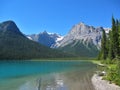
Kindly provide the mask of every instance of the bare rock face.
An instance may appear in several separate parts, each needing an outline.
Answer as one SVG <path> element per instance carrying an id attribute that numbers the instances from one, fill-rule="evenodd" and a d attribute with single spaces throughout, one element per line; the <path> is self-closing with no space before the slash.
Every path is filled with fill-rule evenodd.
<path id="1" fill-rule="evenodd" d="M 43 32 L 42 32 L 38 34 L 27 35 L 27 39 L 28 37 L 29 39 L 37 42 L 46 46 L 51 47 L 55 44 L 59 42 L 63 37 L 55 33 L 49 33 L 45 31 Z"/>
<path id="2" fill-rule="evenodd" d="M 109 28 L 98 27 L 96 28 L 92 26 L 87 25 L 83 23 L 79 23 L 79 24 L 74 25 L 70 31 L 69 30 L 68 34 L 63 37 L 57 34 L 52 34 L 48 33 L 45 31 L 39 34 L 35 34 L 27 36 L 30 39 L 38 42 L 42 44 L 51 48 L 55 48 L 63 50 L 65 52 L 67 52 L 78 56 L 85 57 L 96 57 L 99 51 L 99 50 L 101 47 L 102 31 L 105 30 L 107 34 L 108 32 L 109 34 Z"/>
<path id="3" fill-rule="evenodd" d="M 101 47 L 102 31 L 105 30 L 107 34 L 109 31 L 109 29 L 104 29 L 103 27 L 99 27 L 95 28 L 96 27 L 85 25 L 84 23 L 80 23 L 75 25 L 74 25 L 67 35 L 65 36 L 64 37 L 61 41 L 57 42 L 54 46 L 51 47 L 56 48 L 58 48 L 66 52 L 70 52 L 71 53 L 77 55 L 81 57 L 96 57 L 98 54 L 99 50 Z"/>
<path id="4" fill-rule="evenodd" d="M 4 33 L 8 32 L 12 32 L 16 34 L 23 35 L 20 31 L 18 27 L 17 26 L 14 21 L 10 20 L 8 21 L 7 21 L 0 23 L 0 31 L 2 31 Z"/>
<path id="5" fill-rule="evenodd" d="M 78 43 L 76 42 L 81 42 L 85 45 L 88 45 L 90 43 L 94 44 L 99 50 L 101 46 L 102 31 L 105 30 L 107 34 L 108 32 L 109 34 L 109 30 L 111 29 L 107 28 L 99 27 L 96 28 L 92 26 L 86 25 L 85 24 L 81 22 L 81 23 L 74 25 L 67 35 L 65 36 L 64 37 L 58 34 L 54 33 L 49 33 L 45 31 L 38 34 L 27 35 L 28 38 L 32 40 L 40 43 L 44 45 L 52 48 L 56 48 L 63 47 L 70 44 L 74 42 L 73 46 L 74 44 L 75 46 L 75 42 Z"/>
<path id="6" fill-rule="evenodd" d="M 85 44 L 92 43 L 99 49 L 101 45 L 101 43 L 102 31 L 105 30 L 101 27 L 98 27 L 96 28 L 92 26 L 85 25 L 84 23 L 81 23 L 74 25 L 70 31 L 63 39 L 63 40 L 55 45 L 53 46 L 57 48 L 59 47 L 63 47 L 73 42 L 74 41 L 79 42 L 77 41 L 81 41 Z"/>

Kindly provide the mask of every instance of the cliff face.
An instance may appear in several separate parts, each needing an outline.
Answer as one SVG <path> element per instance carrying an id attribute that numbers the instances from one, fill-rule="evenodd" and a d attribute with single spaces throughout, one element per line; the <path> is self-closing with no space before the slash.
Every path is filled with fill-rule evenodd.
<path id="1" fill-rule="evenodd" d="M 72 28 L 69 33 L 65 36 L 61 42 L 53 46 L 57 48 L 59 47 L 63 47 L 73 42 L 74 41 L 79 42 L 77 41 L 83 42 L 84 45 L 87 45 L 89 43 L 93 43 L 99 50 L 101 43 L 101 37 L 103 28 L 101 27 L 96 28 L 92 26 L 85 25 L 84 23 L 80 23 L 76 25 L 72 27 Z"/>
<path id="2" fill-rule="evenodd" d="M 98 27 L 96 28 L 92 26 L 87 25 L 83 23 L 79 23 L 79 24 L 74 25 L 68 33 L 68 34 L 63 37 L 57 34 L 50 34 L 45 31 L 45 32 L 38 34 L 29 35 L 28 38 L 30 38 L 32 40 L 39 42 L 39 43 L 49 47 L 63 50 L 63 51 L 71 53 L 79 56 L 86 57 L 86 56 L 89 57 L 96 57 L 98 53 L 100 48 L 101 48 L 101 45 L 102 31 L 105 30 L 107 34 L 108 33 L 110 29 L 105 29 L 102 27 Z"/>
<path id="3" fill-rule="evenodd" d="M 49 33 L 45 31 L 43 32 L 42 32 L 38 34 L 27 35 L 28 38 L 39 43 L 48 47 L 51 47 L 61 40 L 63 37 L 55 33 Z"/>

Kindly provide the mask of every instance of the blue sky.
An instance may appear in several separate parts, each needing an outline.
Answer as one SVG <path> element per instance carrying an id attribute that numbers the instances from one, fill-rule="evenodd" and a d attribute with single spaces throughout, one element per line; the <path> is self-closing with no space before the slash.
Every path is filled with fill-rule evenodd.
<path id="1" fill-rule="evenodd" d="M 1 5 L 0 6 L 0 22 L 6 21 L 7 20 L 11 20 L 15 21 L 18 26 L 23 33 L 26 34 L 32 34 L 41 32 L 45 30 L 49 32 L 58 33 L 62 35 L 63 35 L 67 34 L 72 27 L 74 25 L 78 23 L 83 22 L 88 25 L 92 25 L 96 27 L 99 26 L 107 27 L 111 27 L 111 18 L 113 14 L 115 16 L 113 17 L 120 19 L 120 0 L 0 0 Z"/>

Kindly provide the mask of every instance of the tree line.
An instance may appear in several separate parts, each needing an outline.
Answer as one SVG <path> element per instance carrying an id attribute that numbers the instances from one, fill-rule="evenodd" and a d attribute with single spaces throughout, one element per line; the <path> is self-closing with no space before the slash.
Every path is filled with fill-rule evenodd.
<path id="1" fill-rule="evenodd" d="M 102 63 L 106 64 L 106 67 L 103 67 L 106 69 L 103 69 L 107 72 L 105 77 L 103 78 L 109 81 L 111 82 L 109 83 L 114 83 L 120 86 L 120 20 L 116 19 L 116 21 L 113 16 L 112 19 L 112 27 L 108 34 L 105 33 L 105 30 L 103 30 L 102 38 L 101 43 L 101 49 L 98 56 L 98 59 L 102 60 Z"/>
<path id="2" fill-rule="evenodd" d="M 98 56 L 98 59 L 104 60 L 108 59 L 109 60 L 120 60 L 120 20 L 116 19 L 116 21 L 113 16 L 112 19 L 112 27 L 108 34 L 105 33 L 105 30 L 103 30 L 102 38 L 101 43 L 101 49 Z"/>

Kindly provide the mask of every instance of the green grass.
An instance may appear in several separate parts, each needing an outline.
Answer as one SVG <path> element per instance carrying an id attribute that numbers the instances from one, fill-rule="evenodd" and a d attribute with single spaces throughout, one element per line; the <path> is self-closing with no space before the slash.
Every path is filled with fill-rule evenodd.
<path id="1" fill-rule="evenodd" d="M 111 82 L 109 83 L 115 83 L 115 84 L 120 86 L 120 61 L 118 60 L 91 60 L 92 63 L 97 64 L 98 64 L 98 65 L 102 63 L 103 64 L 106 66 L 104 67 L 99 66 L 98 69 L 101 71 L 106 71 L 107 74 L 105 74 L 107 75 L 102 78 Z"/>
<path id="2" fill-rule="evenodd" d="M 104 62 L 102 60 L 102 63 L 106 64 L 106 66 L 105 68 L 104 68 L 107 73 L 106 76 L 105 76 L 102 78 L 111 82 L 109 83 L 115 83 L 115 84 L 120 86 L 120 61 L 114 60 L 114 63 L 112 60 L 111 63 L 110 60 Z M 109 61 L 109 64 L 108 62 Z M 106 62 L 107 62 L 107 63 L 106 63 Z"/>
<path id="3" fill-rule="evenodd" d="M 99 65 L 101 62 L 97 60 L 91 60 L 92 63 Z"/>

